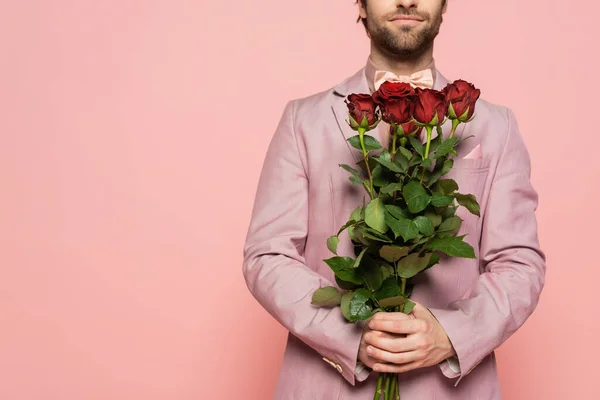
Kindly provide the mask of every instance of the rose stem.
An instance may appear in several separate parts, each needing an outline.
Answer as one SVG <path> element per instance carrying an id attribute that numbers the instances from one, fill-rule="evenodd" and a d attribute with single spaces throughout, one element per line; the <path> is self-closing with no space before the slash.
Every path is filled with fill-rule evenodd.
<path id="1" fill-rule="evenodd" d="M 385 400 L 391 400 L 390 395 L 390 387 L 391 381 L 390 377 L 391 373 L 386 373 L 385 382 Z"/>
<path id="2" fill-rule="evenodd" d="M 377 382 L 377 386 L 375 394 L 373 400 L 380 400 L 380 398 L 382 391 L 383 374 L 381 373 L 380 372 L 378 378 Z"/>
<path id="3" fill-rule="evenodd" d="M 394 396 L 393 400 L 400 400 L 399 386 L 398 377 L 399 376 L 396 376 Z"/>
<path id="4" fill-rule="evenodd" d="M 428 158 L 430 149 L 430 145 L 432 132 L 432 126 L 427 125 L 426 127 L 427 133 L 427 140 L 424 158 L 424 160 Z M 423 167 L 423 170 L 421 176 L 420 183 L 422 184 L 423 182 L 425 170 L 427 168 Z"/>
<path id="5" fill-rule="evenodd" d="M 407 281 L 407 278 L 401 278 L 401 292 L 404 296 L 405 292 L 405 289 Z"/>
<path id="6" fill-rule="evenodd" d="M 396 374 L 392 374 L 394 375 L 391 375 L 390 400 L 394 400 L 397 386 L 397 378 Z"/>
<path id="7" fill-rule="evenodd" d="M 457 127 L 460 123 L 461 122 L 457 119 L 453 119 L 452 122 L 452 126 L 451 131 L 449 137 L 450 138 L 452 138 L 454 135 L 455 131 Z"/>
<path id="8" fill-rule="evenodd" d="M 396 147 L 397 131 L 395 126 L 393 126 L 393 128 L 395 131 L 392 137 L 392 144 L 391 161 L 394 162 L 395 160 L 395 155 L 397 150 Z M 395 190 L 393 193 L 393 205 L 394 203 L 395 205 L 397 192 Z"/>
<path id="9" fill-rule="evenodd" d="M 364 139 L 365 128 L 358 128 L 360 142 L 363 152 L 363 156 L 365 161 L 365 165 L 368 173 L 370 185 L 369 188 L 369 192 L 371 199 L 375 198 L 374 194 L 373 179 L 372 175 L 368 161 L 368 153 L 365 148 Z"/>

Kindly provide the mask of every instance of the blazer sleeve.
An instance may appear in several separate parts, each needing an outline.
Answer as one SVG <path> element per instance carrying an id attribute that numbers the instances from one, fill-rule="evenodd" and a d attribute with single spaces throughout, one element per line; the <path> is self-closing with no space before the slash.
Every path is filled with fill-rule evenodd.
<path id="1" fill-rule="evenodd" d="M 545 282 L 545 256 L 539 247 L 535 212 L 538 202 L 538 196 L 530 182 L 530 159 L 520 133 L 513 110 L 504 107 L 508 121 L 508 130 L 492 182 L 488 202 L 483 214 L 479 259 L 483 270 L 476 283 L 464 297 L 450 304 L 447 309 L 433 308 L 429 309 L 442 325 L 456 351 L 460 367 L 460 374 L 449 371 L 446 365 L 439 365 L 448 378 L 459 376 L 454 386 L 458 385 L 461 379 L 472 371 L 484 358 L 505 341 L 522 325 L 535 309 Z"/>
<path id="2" fill-rule="evenodd" d="M 306 264 L 305 251 L 308 229 L 309 195 L 309 179 L 301 154 L 295 130 L 295 99 L 286 104 L 283 114 L 268 147 L 260 175 L 250 222 L 243 252 L 243 273 L 248 289 L 265 310 L 293 334 L 316 351 L 315 356 L 321 355 L 323 359 L 339 371 L 351 385 L 355 384 L 358 352 L 365 320 L 350 324 L 342 315 L 338 307 L 318 307 L 311 304 L 312 295 L 317 288 L 335 285 Z"/>

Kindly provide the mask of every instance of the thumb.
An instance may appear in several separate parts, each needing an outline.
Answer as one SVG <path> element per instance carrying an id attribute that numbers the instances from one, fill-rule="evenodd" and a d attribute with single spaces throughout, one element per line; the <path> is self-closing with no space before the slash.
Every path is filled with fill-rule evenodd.
<path id="1" fill-rule="evenodd" d="M 417 318 L 421 316 L 425 315 L 428 313 L 428 309 L 425 307 L 420 303 L 414 300 L 410 299 L 415 304 L 410 314 L 408 315 L 412 315 Z"/>

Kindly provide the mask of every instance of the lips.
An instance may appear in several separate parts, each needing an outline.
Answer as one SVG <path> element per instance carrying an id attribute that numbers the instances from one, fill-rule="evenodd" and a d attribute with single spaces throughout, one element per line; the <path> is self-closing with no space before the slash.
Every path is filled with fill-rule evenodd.
<path id="1" fill-rule="evenodd" d="M 424 20 L 420 18 L 415 16 L 402 15 L 391 18 L 391 21 L 417 21 L 421 22 Z"/>

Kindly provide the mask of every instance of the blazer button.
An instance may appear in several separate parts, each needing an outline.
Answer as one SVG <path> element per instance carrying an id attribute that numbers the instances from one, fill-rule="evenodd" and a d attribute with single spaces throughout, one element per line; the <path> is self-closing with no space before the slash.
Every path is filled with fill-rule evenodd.
<path id="1" fill-rule="evenodd" d="M 326 357 L 321 358 L 328 363 L 338 371 L 338 372 L 343 373 L 343 370 L 340 364 L 335 363 Z"/>
<path id="2" fill-rule="evenodd" d="M 326 357 L 323 357 L 322 359 L 332 366 L 335 367 L 335 365 L 331 360 Z"/>
<path id="3" fill-rule="evenodd" d="M 341 365 L 336 363 L 335 366 L 335 367 L 341 375 L 343 373 L 343 369 L 342 369 Z"/>

